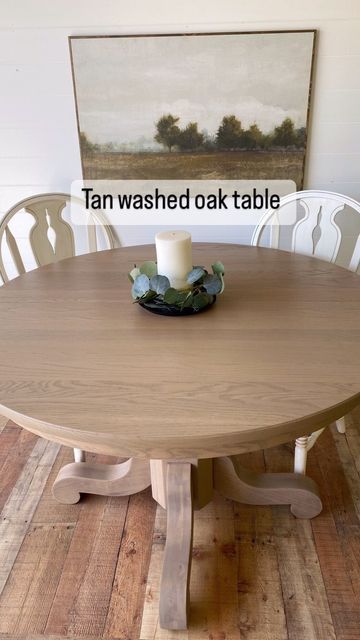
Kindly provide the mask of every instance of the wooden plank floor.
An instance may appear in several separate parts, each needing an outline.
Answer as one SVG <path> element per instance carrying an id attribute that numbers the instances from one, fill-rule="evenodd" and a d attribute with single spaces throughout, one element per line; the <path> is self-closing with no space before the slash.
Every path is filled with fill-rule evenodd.
<path id="1" fill-rule="evenodd" d="M 51 486 L 60 467 L 72 460 L 72 451 L 39 439 L 0 417 L 0 640 L 60 640 L 64 638 L 87 640 L 119 638 L 127 640 L 360 640 L 360 409 L 347 417 L 347 433 L 343 437 L 332 427 L 325 432 L 309 455 L 308 472 L 319 484 L 324 506 L 322 514 L 312 521 L 295 520 L 286 507 L 253 507 L 240 505 L 216 496 L 213 502 L 195 515 L 193 560 L 191 580 L 191 627 L 185 633 L 160 630 L 158 622 L 159 585 L 166 532 L 165 512 L 154 504 L 149 490 L 128 498 L 85 497 L 78 505 L 59 505 L 51 496 Z M 244 456 L 244 463 L 254 470 L 286 471 L 291 469 L 293 452 L 291 444 Z M 110 463 L 110 458 L 90 455 L 95 459 Z"/>

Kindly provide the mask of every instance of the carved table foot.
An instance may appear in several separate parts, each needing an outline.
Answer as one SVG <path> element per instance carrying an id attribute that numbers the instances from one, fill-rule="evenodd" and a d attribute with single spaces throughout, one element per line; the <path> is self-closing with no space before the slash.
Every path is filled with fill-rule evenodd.
<path id="1" fill-rule="evenodd" d="M 318 515 L 323 508 L 316 484 L 312 479 L 304 475 L 296 473 L 266 473 L 258 474 L 243 468 L 237 456 L 230 456 L 214 459 L 214 488 L 226 497 L 241 503 L 259 505 L 289 505 L 293 515 L 299 518 L 312 518 Z"/>
<path id="2" fill-rule="evenodd" d="M 53 485 L 53 495 L 60 503 L 73 504 L 79 502 L 81 493 L 87 493 L 108 496 L 118 496 L 131 495 L 141 491 L 151 485 L 150 472 L 150 464 L 148 460 L 131 458 L 122 463 L 111 465 L 84 462 L 68 464 L 61 469 Z"/>

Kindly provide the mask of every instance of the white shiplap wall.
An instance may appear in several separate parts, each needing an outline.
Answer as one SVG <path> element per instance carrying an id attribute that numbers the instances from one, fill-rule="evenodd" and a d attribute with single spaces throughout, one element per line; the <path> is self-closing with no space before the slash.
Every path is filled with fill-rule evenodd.
<path id="1" fill-rule="evenodd" d="M 336 190 L 360 199 L 360 0 L 222 0 L 183 0 L 177 3 L 166 0 L 50 0 L 0 0 L 0 82 L 2 97 L 0 103 L 0 218 L 9 206 L 22 198 L 37 192 L 56 190 L 69 191 L 71 180 L 81 177 L 80 159 L 67 37 L 71 35 L 210 31 L 292 29 L 315 28 L 319 30 L 317 59 L 312 108 L 312 122 L 306 174 L 306 187 Z M 235 240 L 228 230 L 207 229 L 195 231 L 195 237 Z M 153 229 L 136 230 L 136 241 L 145 241 L 153 237 Z M 129 243 L 135 238 L 134 231 L 121 234 Z"/>

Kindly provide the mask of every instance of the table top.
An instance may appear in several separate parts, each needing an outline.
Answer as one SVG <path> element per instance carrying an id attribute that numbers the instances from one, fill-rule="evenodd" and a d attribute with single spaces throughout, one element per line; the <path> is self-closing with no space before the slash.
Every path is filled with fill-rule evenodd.
<path id="1" fill-rule="evenodd" d="M 270 446 L 310 432 L 342 416 L 360 401 L 360 278 L 347 270 L 312 258 L 274 250 L 227 244 L 193 244 L 194 263 L 209 266 L 218 259 L 226 265 L 226 290 L 212 308 L 198 315 L 183 317 L 166 317 L 154 315 L 132 303 L 127 273 L 135 263 L 154 258 L 154 246 L 129 247 L 76 257 L 40 268 L 15 279 L 0 289 L 0 412 L 24 427 L 49 439 L 87 450 L 119 455 L 158 458 L 195 458 L 213 457 Z"/>

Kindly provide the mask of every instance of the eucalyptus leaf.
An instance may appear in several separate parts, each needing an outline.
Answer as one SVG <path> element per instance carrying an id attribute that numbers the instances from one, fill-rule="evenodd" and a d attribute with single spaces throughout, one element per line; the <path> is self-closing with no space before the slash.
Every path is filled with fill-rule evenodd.
<path id="1" fill-rule="evenodd" d="M 212 265 L 212 269 L 214 274 L 219 275 L 224 275 L 225 273 L 225 269 L 223 263 L 219 261 L 218 261 L 213 264 Z"/>
<path id="2" fill-rule="evenodd" d="M 157 273 L 157 264 L 153 261 L 145 261 L 140 267 L 140 272 L 141 274 L 145 274 L 149 279 L 156 275 Z"/>
<path id="3" fill-rule="evenodd" d="M 147 302 L 156 297 L 157 295 L 157 293 L 153 290 L 150 289 L 150 290 L 146 292 L 147 293 L 143 295 L 141 299 L 139 299 L 139 302 Z"/>
<path id="4" fill-rule="evenodd" d="M 185 290 L 179 291 L 178 289 L 177 294 L 177 302 L 182 304 L 187 298 L 190 292 L 189 290 Z"/>
<path id="5" fill-rule="evenodd" d="M 203 286 L 209 294 L 215 295 L 220 293 L 222 287 L 222 283 L 218 275 L 212 275 L 208 274 L 210 275 L 206 275 L 203 281 Z"/>
<path id="6" fill-rule="evenodd" d="M 194 267 L 187 275 L 187 281 L 189 284 L 193 284 L 202 278 L 206 275 L 206 273 L 204 269 L 200 267 Z"/>
<path id="7" fill-rule="evenodd" d="M 189 292 L 186 298 L 183 302 L 181 306 L 183 308 L 188 308 L 193 306 L 193 296 L 192 292 Z"/>
<path id="8" fill-rule="evenodd" d="M 154 275 L 150 280 L 150 288 L 158 294 L 163 295 L 164 295 L 166 291 L 171 287 L 169 279 L 165 276 L 159 275 Z"/>
<path id="9" fill-rule="evenodd" d="M 164 295 L 164 302 L 168 304 L 174 304 L 178 301 L 179 293 L 176 289 L 175 289 L 171 287 L 169 288 L 168 288 Z"/>
<path id="10" fill-rule="evenodd" d="M 225 286 L 225 283 L 223 274 L 218 274 L 219 279 L 220 277 L 221 284 L 221 288 L 219 294 L 222 294 L 224 290 Z"/>
<path id="11" fill-rule="evenodd" d="M 210 299 L 207 293 L 203 292 L 199 292 L 194 296 L 193 301 L 193 305 L 194 309 L 201 309 L 205 307 L 209 304 Z"/>
<path id="12" fill-rule="evenodd" d="M 180 307 L 180 308 L 184 308 L 184 306 L 187 300 L 191 295 L 191 291 L 187 290 L 188 291 L 178 291 L 178 297 L 177 295 L 176 305 Z"/>
<path id="13" fill-rule="evenodd" d="M 135 266 L 128 274 L 130 281 L 134 282 L 137 276 L 139 276 L 141 273 L 139 268 Z"/>
<path id="14" fill-rule="evenodd" d="M 133 298 L 141 298 L 144 294 L 148 292 L 150 288 L 150 281 L 147 275 L 143 274 L 136 276 L 132 289 L 132 294 Z"/>

